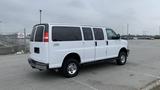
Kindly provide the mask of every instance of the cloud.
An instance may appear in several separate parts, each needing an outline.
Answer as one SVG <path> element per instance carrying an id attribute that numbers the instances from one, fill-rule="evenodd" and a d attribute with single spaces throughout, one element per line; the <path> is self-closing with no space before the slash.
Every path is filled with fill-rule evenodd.
<path id="1" fill-rule="evenodd" d="M 152 1 L 140 0 L 109 0 L 1 0 L 0 3 L 0 18 L 3 22 L 3 32 L 12 32 L 19 31 L 23 30 L 24 27 L 27 28 L 27 31 L 30 32 L 33 25 L 39 23 L 39 9 L 43 9 L 43 13 L 42 18 L 43 22 L 60 23 L 70 23 L 77 24 L 103 26 L 110 27 L 120 32 L 124 32 L 125 34 L 126 24 L 130 24 L 130 29 L 131 33 L 135 34 L 142 33 L 144 29 L 147 30 L 152 34 L 156 34 L 157 30 L 158 29 L 154 29 L 151 33 L 150 28 L 156 28 L 157 26 L 160 22 L 160 14 L 159 10 L 160 6 L 159 5 L 160 1 L 156 0 Z"/>

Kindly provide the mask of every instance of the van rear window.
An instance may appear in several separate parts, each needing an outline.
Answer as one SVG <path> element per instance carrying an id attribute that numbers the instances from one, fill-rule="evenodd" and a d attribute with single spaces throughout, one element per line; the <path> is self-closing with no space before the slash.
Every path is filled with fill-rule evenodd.
<path id="1" fill-rule="evenodd" d="M 52 40 L 55 41 L 78 41 L 82 40 L 81 32 L 80 27 L 67 27 L 59 26 L 56 26 L 52 27 Z"/>
<path id="2" fill-rule="evenodd" d="M 48 31 L 49 30 L 45 30 L 45 25 L 38 25 L 34 26 L 32 31 L 30 41 L 39 42 L 43 42 L 43 39 L 44 31 Z"/>
<path id="3" fill-rule="evenodd" d="M 42 42 L 43 40 L 43 38 L 44 26 L 38 26 L 36 30 L 35 38 L 35 42 Z"/>
<path id="4" fill-rule="evenodd" d="M 32 31 L 30 41 L 33 41 L 34 40 L 34 36 L 36 28 L 34 27 Z"/>

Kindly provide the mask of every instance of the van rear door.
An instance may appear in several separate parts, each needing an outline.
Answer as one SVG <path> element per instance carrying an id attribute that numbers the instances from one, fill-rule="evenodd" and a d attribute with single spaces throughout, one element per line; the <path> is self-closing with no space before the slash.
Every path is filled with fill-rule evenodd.
<path id="1" fill-rule="evenodd" d="M 48 63 L 48 25 L 46 24 L 37 24 L 39 25 L 35 25 L 33 28 L 30 41 L 30 54 L 31 52 L 30 57 L 31 58 L 36 61 L 46 63 Z"/>

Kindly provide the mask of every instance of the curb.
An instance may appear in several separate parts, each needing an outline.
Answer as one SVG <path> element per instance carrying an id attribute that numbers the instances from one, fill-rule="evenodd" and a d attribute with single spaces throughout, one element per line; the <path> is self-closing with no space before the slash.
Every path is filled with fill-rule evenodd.
<path id="1" fill-rule="evenodd" d="M 148 84 L 143 88 L 139 89 L 142 90 L 150 90 L 158 86 L 160 86 L 160 80 L 156 80 Z"/>

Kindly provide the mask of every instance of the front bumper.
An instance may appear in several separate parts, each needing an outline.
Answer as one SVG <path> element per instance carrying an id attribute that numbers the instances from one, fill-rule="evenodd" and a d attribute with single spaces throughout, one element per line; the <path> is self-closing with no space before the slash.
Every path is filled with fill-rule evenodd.
<path id="1" fill-rule="evenodd" d="M 29 57 L 28 61 L 32 68 L 40 69 L 41 70 L 45 70 L 49 69 L 49 64 L 44 63 L 36 61 L 30 58 Z"/>

